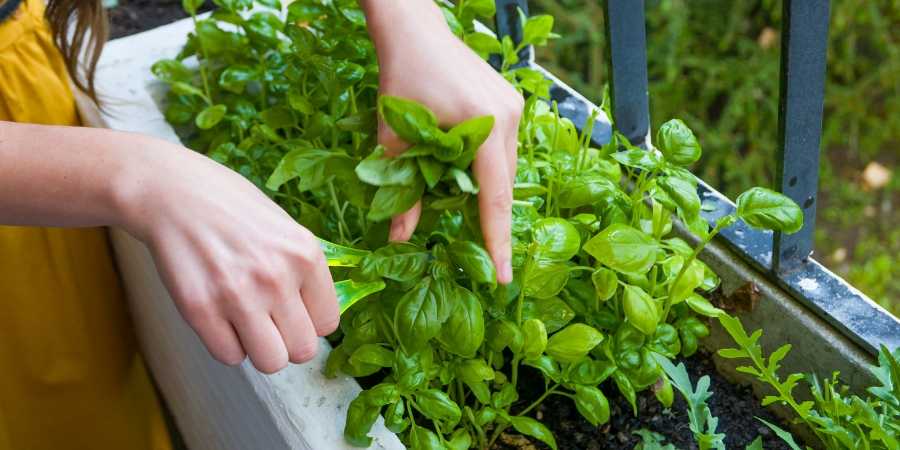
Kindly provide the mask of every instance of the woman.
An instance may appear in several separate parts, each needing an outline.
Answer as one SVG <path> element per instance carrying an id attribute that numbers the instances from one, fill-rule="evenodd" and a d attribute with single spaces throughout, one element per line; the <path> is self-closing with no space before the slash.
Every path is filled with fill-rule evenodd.
<path id="1" fill-rule="evenodd" d="M 169 449 L 158 403 L 137 350 L 102 226 L 119 226 L 150 247 L 161 276 L 181 313 L 217 360 L 233 366 L 248 356 L 259 371 L 273 373 L 289 364 L 307 361 L 315 354 L 319 337 L 333 332 L 339 320 L 332 279 L 316 240 L 248 181 L 210 160 L 179 146 L 149 137 L 80 127 L 70 82 L 97 101 L 93 77 L 106 32 L 105 17 L 99 0 L 49 0 L 45 9 L 43 0 L 0 0 L 0 11 L 13 12 L 0 23 L 0 225 L 0 252 L 0 449 Z M 493 114 L 498 123 L 473 165 L 480 187 L 481 224 L 501 282 L 511 281 L 510 217 L 518 123 L 523 101 L 516 91 L 450 32 L 433 0 L 361 0 L 379 57 L 382 93 L 415 99 L 429 106 L 447 126 L 477 115 Z M 419 206 L 393 220 L 390 238 L 401 240 L 411 236 L 419 217 Z M 378 141 L 397 153 L 406 146 L 382 126 Z M 82 74 L 76 57 L 87 54 Z M 196 180 L 205 180 L 204 189 L 196 189 Z"/>

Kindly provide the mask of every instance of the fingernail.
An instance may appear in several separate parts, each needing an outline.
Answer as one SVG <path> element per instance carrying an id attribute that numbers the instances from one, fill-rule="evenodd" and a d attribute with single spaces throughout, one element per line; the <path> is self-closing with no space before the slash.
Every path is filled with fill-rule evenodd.
<path id="1" fill-rule="evenodd" d="M 506 260 L 499 264 L 498 265 L 498 281 L 503 284 L 507 284 L 511 282 L 513 278 L 513 273 L 510 261 Z"/>

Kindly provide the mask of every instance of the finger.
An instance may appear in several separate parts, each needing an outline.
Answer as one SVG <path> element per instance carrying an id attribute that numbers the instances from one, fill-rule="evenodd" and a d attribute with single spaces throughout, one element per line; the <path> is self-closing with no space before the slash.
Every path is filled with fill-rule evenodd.
<path id="1" fill-rule="evenodd" d="M 409 144 L 404 141 L 379 117 L 377 135 L 379 144 L 385 147 L 385 154 L 388 156 L 397 156 L 408 148 Z"/>
<path id="2" fill-rule="evenodd" d="M 197 316 L 187 317 L 189 325 L 193 328 L 203 342 L 210 353 L 215 359 L 227 365 L 234 366 L 239 364 L 245 359 L 246 355 L 235 331 L 231 324 L 223 318 L 219 316 L 206 315 L 198 317 Z"/>
<path id="3" fill-rule="evenodd" d="M 393 242 L 398 241 L 405 241 L 409 240 L 414 232 L 420 218 L 422 209 L 421 199 L 409 210 L 397 216 L 393 217 L 389 233 L 389 241 Z"/>
<path id="4" fill-rule="evenodd" d="M 339 322 L 339 307 L 332 277 L 323 255 L 321 259 L 310 268 L 304 276 L 300 290 L 300 295 L 311 322 L 314 332 L 319 336 L 325 336 L 331 334 L 337 329 Z"/>
<path id="5" fill-rule="evenodd" d="M 506 144 L 508 164 L 508 172 L 511 184 L 514 186 L 517 172 L 518 160 L 518 136 L 514 135 L 507 135 Z"/>
<path id="6" fill-rule="evenodd" d="M 271 318 L 267 315 L 260 313 L 244 314 L 231 320 L 243 347 L 255 367 L 260 371 L 267 374 L 272 374 L 286 367 L 288 360 L 288 353 L 282 337 Z"/>
<path id="7" fill-rule="evenodd" d="M 313 323 L 299 294 L 293 298 L 288 299 L 275 305 L 272 312 L 272 319 L 281 335 L 287 349 L 289 361 L 296 364 L 307 362 L 315 356 L 318 348 L 318 340 Z"/>
<path id="8" fill-rule="evenodd" d="M 481 226 L 487 248 L 491 255 L 497 270 L 498 281 L 505 284 L 512 281 L 511 254 L 511 224 L 512 184 L 508 174 L 508 154 L 503 141 L 498 133 L 493 133 L 479 151 L 474 164 L 475 175 L 480 185 L 480 192 L 478 196 L 480 213 Z"/>

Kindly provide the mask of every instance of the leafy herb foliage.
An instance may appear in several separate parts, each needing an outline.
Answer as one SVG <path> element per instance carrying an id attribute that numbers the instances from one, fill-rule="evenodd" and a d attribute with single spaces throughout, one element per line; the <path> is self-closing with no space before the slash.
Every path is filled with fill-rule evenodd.
<path id="1" fill-rule="evenodd" d="M 711 231 L 701 213 L 695 178 L 684 168 L 701 156 L 697 139 L 684 123 L 674 120 L 659 128 L 659 151 L 635 148 L 618 134 L 601 149 L 589 147 L 591 117 L 583 134 L 548 101 L 550 83 L 536 70 L 516 66 L 519 50 L 554 38 L 552 16 L 527 17 L 521 44 L 476 31 L 473 20 L 493 17 L 493 0 L 461 0 L 442 9 L 452 30 L 482 56 L 500 55 L 502 75 L 527 97 L 520 130 L 513 219 L 514 282 L 497 286 L 496 271 L 482 244 L 476 196 L 479 190 L 468 168 L 493 127 L 492 117 L 477 117 L 445 130 L 429 109 L 406 99 L 377 95 L 378 65 L 357 0 L 303 0 L 290 3 L 285 19 L 269 8 L 281 6 L 273 1 L 216 0 L 219 9 L 206 19 L 194 18 L 196 27 L 178 58 L 155 63 L 153 73 L 171 86 L 166 119 L 180 126 L 190 146 L 246 176 L 308 229 L 327 240 L 322 243 L 337 283 L 342 311 L 341 340 L 328 357 L 326 373 L 359 377 L 380 374 L 382 382 L 360 394 L 349 406 L 344 437 L 355 446 L 370 445 L 369 431 L 378 415 L 414 449 L 488 448 L 508 426 L 556 448 L 552 432 L 528 414 L 549 395 L 569 396 L 585 419 L 596 426 L 609 421 L 609 405 L 598 385 L 609 378 L 636 410 L 636 392 L 667 381 L 656 353 L 671 358 L 691 355 L 709 331 L 698 316 L 719 314 L 697 293 L 713 289 L 719 282 L 712 270 L 696 258 L 702 247 L 738 216 L 722 218 Z M 791 231 L 803 223 L 799 208 L 780 194 L 753 190 L 737 213 L 752 226 Z M 409 243 L 387 243 L 388 219 L 421 199 L 424 206 L 419 228 Z M 520 366 L 536 367 L 544 375 L 546 391 L 530 406 L 517 403 Z M 390 159 L 376 143 L 377 114 L 413 147 Z M 671 234 L 674 215 L 703 239 L 696 249 Z M 185 64 L 193 56 L 200 62 L 197 71 Z M 671 386 L 659 401 L 672 404 Z M 197 2 L 185 2 L 185 9 L 193 15 Z"/>

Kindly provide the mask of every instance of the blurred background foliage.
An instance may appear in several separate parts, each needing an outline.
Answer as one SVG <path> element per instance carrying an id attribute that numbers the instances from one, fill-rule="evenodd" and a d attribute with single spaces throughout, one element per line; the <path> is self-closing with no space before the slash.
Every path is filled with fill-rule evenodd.
<path id="1" fill-rule="evenodd" d="M 900 177 L 896 174 L 900 147 L 900 0 L 832 0 L 823 146 L 815 257 L 898 316 L 900 311 Z M 654 129 L 671 117 L 681 118 L 696 132 L 704 148 L 704 157 L 695 168 L 695 173 L 731 197 L 754 185 L 773 186 L 777 141 L 777 108 L 782 0 L 646 0 L 651 120 Z M 596 0 L 530 0 L 532 13 L 549 13 L 556 17 L 555 31 L 563 36 L 538 52 L 537 61 L 598 104 L 607 78 L 603 4 Z"/>

